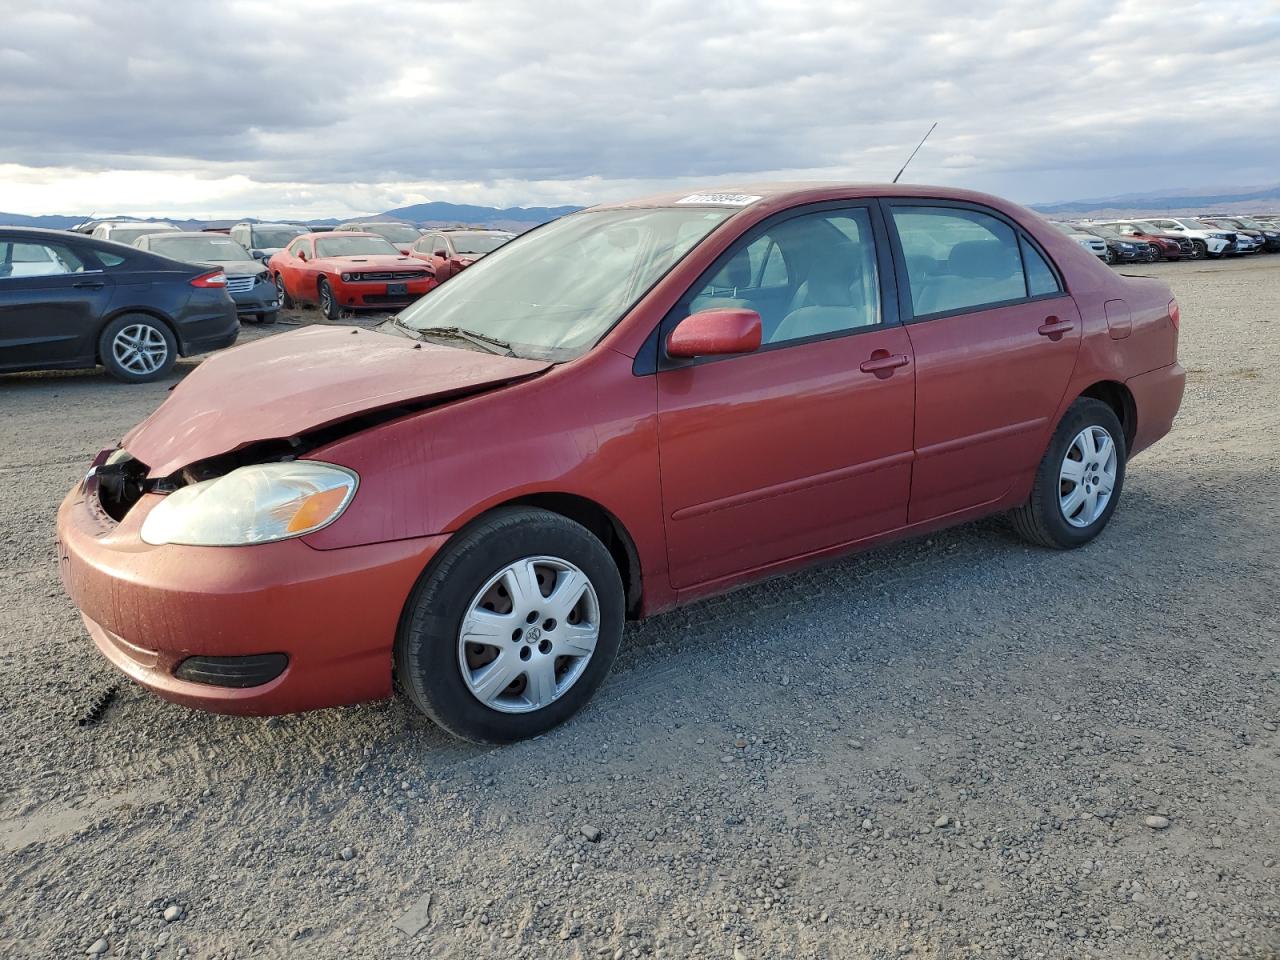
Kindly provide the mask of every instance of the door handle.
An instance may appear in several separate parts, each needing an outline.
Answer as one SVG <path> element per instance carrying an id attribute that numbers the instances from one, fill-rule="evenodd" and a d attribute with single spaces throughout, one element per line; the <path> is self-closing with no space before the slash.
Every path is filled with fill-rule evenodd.
<path id="1" fill-rule="evenodd" d="M 1063 335 L 1070 331 L 1074 328 L 1074 324 L 1069 321 L 1063 321 L 1051 316 L 1047 318 L 1043 324 L 1038 327 L 1037 331 L 1040 335 L 1045 336 L 1056 342 L 1061 339 Z"/>
<path id="2" fill-rule="evenodd" d="M 102 289 L 106 284 L 102 281 L 80 281 L 73 284 L 74 288 L 81 289 Z"/>
<path id="3" fill-rule="evenodd" d="M 884 350 L 876 350 L 869 359 L 862 362 L 859 366 L 860 371 L 873 374 L 882 379 L 892 375 L 894 369 L 907 365 L 911 361 L 907 355 L 893 355 Z"/>

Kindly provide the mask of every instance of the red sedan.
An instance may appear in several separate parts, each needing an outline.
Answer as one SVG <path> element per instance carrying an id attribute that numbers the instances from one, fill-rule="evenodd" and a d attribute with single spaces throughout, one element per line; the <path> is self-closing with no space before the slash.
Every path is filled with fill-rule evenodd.
<path id="1" fill-rule="evenodd" d="M 409 305 L 438 284 L 433 270 L 419 261 L 402 254 L 386 239 L 376 234 L 334 231 L 301 235 L 269 259 L 268 268 L 274 280 L 283 306 L 288 309 L 299 303 L 316 303 L 328 319 L 337 320 L 343 310 L 394 309 Z"/>
<path id="2" fill-rule="evenodd" d="M 409 700 L 448 730 L 476 741 L 505 742 L 541 733 L 581 709 L 611 667 L 625 622 L 796 567 L 1000 512 L 1030 541 L 1049 548 L 1077 548 L 1100 534 L 1119 503 L 1129 460 L 1169 432 L 1185 387 L 1177 356 L 1179 309 L 1162 281 L 1118 275 L 1030 211 L 992 196 L 942 188 L 825 185 L 666 196 L 579 212 L 512 240 L 375 331 L 320 326 L 257 341 L 205 360 L 153 415 L 102 454 L 60 507 L 58 537 L 64 581 L 100 651 L 126 674 L 171 701 L 226 713 L 283 713 L 391 696 L 394 676 Z"/>

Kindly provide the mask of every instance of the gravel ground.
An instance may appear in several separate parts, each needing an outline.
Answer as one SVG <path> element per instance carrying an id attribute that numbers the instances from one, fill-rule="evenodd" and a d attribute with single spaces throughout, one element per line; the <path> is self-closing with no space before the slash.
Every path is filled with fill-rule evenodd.
<path id="1" fill-rule="evenodd" d="M 1258 260 L 1141 267 L 1168 280 L 1181 302 L 1189 392 L 1174 434 L 1133 463 L 1120 509 L 1100 541 L 1069 555 L 1026 547 L 995 519 L 785 577 L 629 627 L 614 675 L 582 716 L 543 739 L 497 750 L 454 743 L 398 701 L 268 720 L 208 716 L 167 704 L 125 682 L 96 725 L 76 724 L 117 678 L 93 649 L 59 584 L 51 539 L 56 505 L 96 451 L 153 409 L 169 384 L 130 388 L 98 374 L 0 376 L 0 583 L 0 770 L 0 955 L 13 956 L 247 957 L 255 956 L 671 958 L 886 957 L 1280 957 L 1280 521 L 1280 255 Z"/>

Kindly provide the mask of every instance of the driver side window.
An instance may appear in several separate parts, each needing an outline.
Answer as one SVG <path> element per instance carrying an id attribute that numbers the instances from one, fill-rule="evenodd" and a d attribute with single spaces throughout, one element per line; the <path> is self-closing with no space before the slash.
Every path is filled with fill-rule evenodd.
<path id="1" fill-rule="evenodd" d="M 875 246 L 869 211 L 863 207 L 803 214 L 750 231 L 723 255 L 711 271 L 709 279 L 685 295 L 687 313 L 720 307 L 736 307 L 754 310 L 761 316 L 764 345 L 835 335 L 881 323 L 881 308 Z"/>

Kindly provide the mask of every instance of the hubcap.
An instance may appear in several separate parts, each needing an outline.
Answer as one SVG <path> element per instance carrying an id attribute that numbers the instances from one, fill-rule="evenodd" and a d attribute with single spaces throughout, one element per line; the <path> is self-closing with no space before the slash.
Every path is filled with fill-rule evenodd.
<path id="1" fill-rule="evenodd" d="M 1106 509 L 1114 490 L 1118 465 L 1118 454 L 1113 438 L 1104 427 L 1093 425 L 1082 430 L 1069 445 L 1060 470 L 1060 508 L 1067 523 L 1078 528 L 1086 528 L 1098 520 Z"/>
<path id="2" fill-rule="evenodd" d="M 599 602 L 589 578 L 576 565 L 559 558 L 543 556 L 520 559 L 495 573 L 474 596 L 461 623 L 458 639 L 459 668 L 470 692 L 484 705 L 504 713 L 523 713 L 541 709 L 565 694 L 581 677 L 595 649 L 599 636 Z"/>
<path id="3" fill-rule="evenodd" d="M 113 339 L 111 347 L 114 359 L 124 368 L 134 373 L 143 374 L 150 374 L 161 368 L 167 359 L 168 347 L 164 337 L 158 329 L 146 324 L 132 324 L 122 329 Z"/>
<path id="4" fill-rule="evenodd" d="M 332 296 L 330 288 L 327 284 L 323 284 L 320 288 L 321 307 L 326 313 L 329 312 L 332 306 Z"/>

